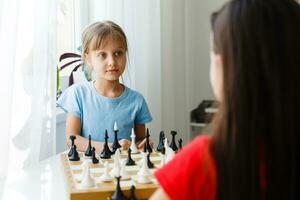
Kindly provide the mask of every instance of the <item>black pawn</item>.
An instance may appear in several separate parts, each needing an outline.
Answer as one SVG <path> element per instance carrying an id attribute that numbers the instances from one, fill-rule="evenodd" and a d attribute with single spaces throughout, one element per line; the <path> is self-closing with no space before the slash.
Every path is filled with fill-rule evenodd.
<path id="1" fill-rule="evenodd" d="M 148 152 L 147 157 L 147 164 L 149 169 L 150 169 L 154 168 L 154 164 L 152 163 L 150 159 L 150 154 L 152 153 Z M 146 143 L 144 146 L 144 153 L 146 153 L 147 152 Z"/>
<path id="2" fill-rule="evenodd" d="M 157 151 L 160 152 L 161 152 L 163 147 L 164 147 L 164 142 L 163 142 L 165 137 L 164 132 L 165 131 L 161 131 L 159 135 L 159 143 L 157 147 Z"/>
<path id="3" fill-rule="evenodd" d="M 109 148 L 108 145 L 108 137 L 109 139 L 108 134 L 106 129 L 105 134 L 105 141 L 103 150 L 100 155 L 100 158 L 105 159 L 110 159 L 112 154 L 112 153 Z"/>
<path id="4" fill-rule="evenodd" d="M 121 189 L 120 184 L 120 178 L 122 177 L 118 176 L 120 177 L 116 177 L 117 181 L 116 189 L 111 197 L 111 200 L 127 200 L 126 196 L 124 195 Z"/>
<path id="5" fill-rule="evenodd" d="M 69 157 L 73 154 L 72 150 L 73 152 L 74 141 L 76 138 L 76 136 L 75 135 L 71 135 L 69 138 L 71 141 L 71 145 L 70 150 L 68 154 L 68 158 Z"/>
<path id="6" fill-rule="evenodd" d="M 112 147 L 113 151 L 114 154 L 116 150 L 122 146 L 119 144 L 117 134 L 118 134 L 118 130 L 114 130 L 114 139 Z"/>
<path id="7" fill-rule="evenodd" d="M 178 148 L 175 141 L 175 135 L 178 133 L 175 131 L 171 131 L 172 139 L 171 143 L 169 147 L 172 148 L 172 149 L 175 153 L 178 149 Z"/>
<path id="8" fill-rule="evenodd" d="M 130 196 L 128 200 L 137 200 L 136 196 L 135 195 L 135 189 L 136 189 L 134 185 L 132 185 L 130 189 Z"/>
<path id="9" fill-rule="evenodd" d="M 147 127 L 146 136 L 146 147 L 148 152 L 151 153 L 152 153 L 152 149 L 149 141 L 150 133 L 149 135 L 149 130 Z"/>
<path id="10" fill-rule="evenodd" d="M 92 147 L 92 163 L 95 164 L 99 163 L 99 161 L 96 157 L 95 149 L 96 148 Z"/>
<path id="11" fill-rule="evenodd" d="M 130 166 L 135 165 L 135 161 L 131 158 L 131 150 L 129 147 L 128 152 L 128 157 L 126 163 L 127 166 Z"/>
<path id="12" fill-rule="evenodd" d="M 92 152 L 91 139 L 91 135 L 89 135 L 89 141 L 88 146 L 85 152 L 85 156 L 89 157 L 92 156 Z"/>
<path id="13" fill-rule="evenodd" d="M 178 140 L 179 146 L 179 150 L 183 149 L 182 148 L 182 142 L 183 142 L 181 138 Z"/>
<path id="14" fill-rule="evenodd" d="M 69 158 L 70 161 L 79 161 L 80 159 L 80 158 L 76 149 L 77 148 L 76 145 L 73 145 L 72 150 L 73 148 L 72 153 L 72 154 Z"/>

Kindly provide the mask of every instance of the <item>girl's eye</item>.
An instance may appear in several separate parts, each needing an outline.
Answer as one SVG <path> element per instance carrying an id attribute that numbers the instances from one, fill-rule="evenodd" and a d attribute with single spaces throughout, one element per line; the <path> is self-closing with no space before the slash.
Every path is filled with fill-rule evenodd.
<path id="1" fill-rule="evenodd" d="M 100 53 L 97 53 L 97 57 L 105 58 L 106 56 L 106 54 L 102 52 L 98 52 Z"/>
<path id="2" fill-rule="evenodd" d="M 122 55 L 122 51 L 117 51 L 116 53 L 115 51 L 115 56 L 119 56 Z"/>

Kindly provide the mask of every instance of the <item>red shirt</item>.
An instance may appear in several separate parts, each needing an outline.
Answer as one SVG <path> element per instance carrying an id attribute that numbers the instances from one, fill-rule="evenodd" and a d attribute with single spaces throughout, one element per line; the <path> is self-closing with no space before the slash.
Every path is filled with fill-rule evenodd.
<path id="1" fill-rule="evenodd" d="M 209 149 L 210 137 L 206 136 L 199 136 L 188 145 L 184 148 L 169 162 L 163 167 L 155 172 L 156 178 L 163 189 L 172 200 L 176 200 L 191 199 L 214 200 L 216 193 L 216 186 L 217 176 L 216 167 L 214 159 L 211 154 Z M 265 155 L 263 150 L 260 154 L 260 186 L 263 192 L 266 188 L 265 171 Z"/>
<path id="2" fill-rule="evenodd" d="M 188 145 L 184 148 L 169 162 L 163 167 L 155 172 L 156 178 L 163 189 L 172 200 L 195 199 L 214 200 L 216 191 L 216 168 L 214 160 L 209 150 L 209 137 L 205 136 L 199 136 Z"/>

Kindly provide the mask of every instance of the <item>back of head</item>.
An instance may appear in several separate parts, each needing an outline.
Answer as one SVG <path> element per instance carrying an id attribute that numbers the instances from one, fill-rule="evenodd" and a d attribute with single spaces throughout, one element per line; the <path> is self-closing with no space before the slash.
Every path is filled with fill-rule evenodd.
<path id="1" fill-rule="evenodd" d="M 299 147 L 298 125 L 300 121 L 300 70 L 300 5 L 293 0 L 234 0 L 224 5 L 221 10 L 212 15 L 212 25 L 214 40 L 214 51 L 223 57 L 223 99 L 221 103 L 220 111 L 214 121 L 215 133 L 212 148 L 216 161 L 218 174 L 217 199 L 259 199 L 263 198 L 270 199 L 295 199 L 300 196 L 296 189 L 297 177 L 299 165 L 298 161 L 299 155 L 297 151 Z"/>

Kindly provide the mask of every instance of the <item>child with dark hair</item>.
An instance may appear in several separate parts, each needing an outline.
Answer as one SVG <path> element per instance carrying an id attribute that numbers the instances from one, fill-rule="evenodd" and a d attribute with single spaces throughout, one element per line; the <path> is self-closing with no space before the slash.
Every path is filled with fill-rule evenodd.
<path id="1" fill-rule="evenodd" d="M 212 15 L 211 81 L 216 98 L 220 103 L 219 111 L 212 122 L 213 132 L 211 136 L 200 136 L 176 155 L 174 159 L 155 173 L 160 187 L 151 199 L 179 199 L 194 199 L 211 200 L 215 199 L 234 200 L 245 200 L 266 199 L 270 200 L 289 199 L 299 199 L 299 139 L 300 109 L 300 5 L 292 0 L 235 0 L 227 3 L 217 12 Z"/>

